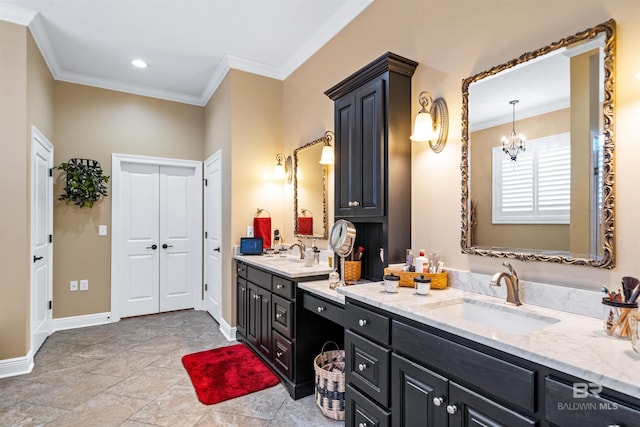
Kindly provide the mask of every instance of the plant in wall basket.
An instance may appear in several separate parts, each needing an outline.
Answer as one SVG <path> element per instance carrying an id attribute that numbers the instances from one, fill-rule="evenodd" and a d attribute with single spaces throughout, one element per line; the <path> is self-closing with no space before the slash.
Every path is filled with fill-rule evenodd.
<path id="1" fill-rule="evenodd" d="M 107 196 L 107 184 L 109 176 L 104 175 L 99 163 L 95 160 L 74 158 L 62 163 L 54 169 L 63 170 L 66 174 L 66 186 L 63 193 L 58 200 L 65 201 L 67 204 L 72 203 L 78 206 L 91 208 L 102 196 Z"/>

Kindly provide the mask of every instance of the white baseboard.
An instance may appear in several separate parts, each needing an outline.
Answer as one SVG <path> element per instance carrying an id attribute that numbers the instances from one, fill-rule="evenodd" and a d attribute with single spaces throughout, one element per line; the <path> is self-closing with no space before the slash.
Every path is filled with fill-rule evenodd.
<path id="1" fill-rule="evenodd" d="M 100 325 L 111 323 L 114 321 L 111 318 L 111 313 L 107 312 L 105 313 L 99 313 L 87 315 L 77 316 L 62 318 L 52 319 L 53 328 L 53 332 L 58 331 L 77 328 Z"/>
<path id="2" fill-rule="evenodd" d="M 32 354 L 31 349 L 26 356 L 15 358 L 10 359 L 0 360 L 0 378 L 10 377 L 20 375 L 27 374 L 31 372 L 34 366 L 33 354 Z"/>
<path id="3" fill-rule="evenodd" d="M 220 330 L 225 337 L 228 341 L 235 341 L 236 339 L 236 333 L 237 329 L 236 327 L 232 327 L 223 319 L 225 318 L 221 318 L 220 325 Z"/>

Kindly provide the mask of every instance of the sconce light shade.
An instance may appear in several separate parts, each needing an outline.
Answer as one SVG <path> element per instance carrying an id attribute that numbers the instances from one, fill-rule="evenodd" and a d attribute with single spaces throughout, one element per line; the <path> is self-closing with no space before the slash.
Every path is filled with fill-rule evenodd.
<path id="1" fill-rule="evenodd" d="M 424 142 L 428 141 L 432 150 L 437 153 L 443 149 L 447 141 L 448 133 L 448 111 L 446 103 L 443 98 L 438 98 L 434 101 L 431 94 L 426 91 L 422 91 L 419 96 L 419 102 L 422 107 L 415 119 L 413 133 L 410 138 L 414 142 Z"/>
<path id="2" fill-rule="evenodd" d="M 332 131 L 326 131 L 324 138 L 324 146 L 322 150 L 321 157 L 319 163 L 323 165 L 333 165 L 335 160 L 334 156 L 334 152 L 333 148 L 330 143 L 333 139 L 334 135 Z"/>
<path id="3" fill-rule="evenodd" d="M 280 180 L 286 179 L 287 184 L 290 184 L 292 181 L 292 161 L 291 156 L 285 157 L 283 153 L 278 153 L 276 156 L 277 163 L 274 168 L 274 178 Z"/>

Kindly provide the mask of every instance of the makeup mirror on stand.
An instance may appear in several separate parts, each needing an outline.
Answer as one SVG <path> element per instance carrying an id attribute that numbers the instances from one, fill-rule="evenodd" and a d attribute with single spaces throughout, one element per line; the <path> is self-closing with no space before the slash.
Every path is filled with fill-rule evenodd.
<path id="1" fill-rule="evenodd" d="M 336 221 L 331 231 L 329 238 L 329 243 L 331 250 L 335 252 L 341 258 L 340 275 L 340 281 L 338 286 L 345 286 L 344 275 L 344 268 L 345 258 L 349 256 L 353 250 L 356 234 L 356 229 L 352 222 L 341 219 Z"/>

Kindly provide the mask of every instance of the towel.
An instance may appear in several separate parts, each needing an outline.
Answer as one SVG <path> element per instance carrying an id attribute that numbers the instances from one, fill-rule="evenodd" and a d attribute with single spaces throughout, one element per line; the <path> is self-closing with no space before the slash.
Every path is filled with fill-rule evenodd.
<path id="1" fill-rule="evenodd" d="M 313 235 L 313 217 L 298 217 L 298 234 L 305 235 Z"/>
<path id="2" fill-rule="evenodd" d="M 271 247 L 271 217 L 254 217 L 254 237 L 261 237 L 263 240 L 263 250 Z"/>

